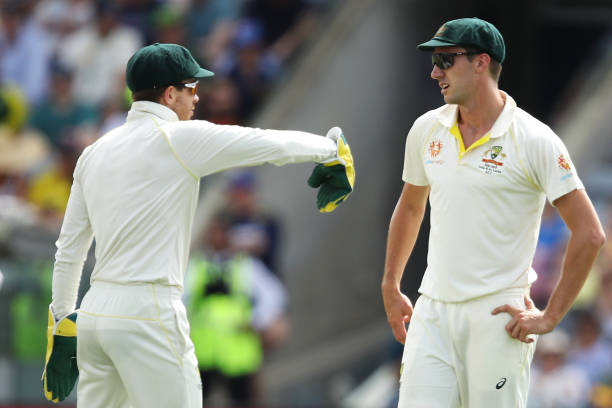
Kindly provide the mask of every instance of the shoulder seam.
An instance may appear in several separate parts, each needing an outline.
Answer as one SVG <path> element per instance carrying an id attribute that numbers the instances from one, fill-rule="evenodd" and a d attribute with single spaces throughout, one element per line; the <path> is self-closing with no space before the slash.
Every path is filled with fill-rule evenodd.
<path id="1" fill-rule="evenodd" d="M 151 118 L 153 122 L 154 122 L 156 127 L 163 136 L 173 154 L 181 166 L 198 182 L 199 178 L 191 171 L 178 154 L 174 148 L 171 144 L 167 135 L 160 127 L 156 120 L 153 118 Z"/>

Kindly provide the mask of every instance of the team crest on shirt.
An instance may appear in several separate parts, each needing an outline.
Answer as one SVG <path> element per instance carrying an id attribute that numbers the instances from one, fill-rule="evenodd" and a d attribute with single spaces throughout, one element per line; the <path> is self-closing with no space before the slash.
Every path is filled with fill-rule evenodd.
<path id="1" fill-rule="evenodd" d="M 437 141 L 432 141 L 429 145 L 429 151 L 432 158 L 433 158 L 437 157 L 440 153 L 442 149 L 443 145 L 440 140 L 435 140 Z"/>
<path id="2" fill-rule="evenodd" d="M 569 162 L 564 156 L 562 153 L 558 158 L 558 160 L 557 161 L 560 168 L 566 171 L 570 171 L 571 170 L 571 166 Z"/>
<path id="3" fill-rule="evenodd" d="M 427 149 L 430 157 L 431 158 L 424 163 L 429 164 L 443 164 L 444 160 L 436 159 L 440 154 L 444 146 L 444 144 L 439 140 L 435 140 L 431 142 L 430 142 Z"/>
<path id="4" fill-rule="evenodd" d="M 478 167 L 481 170 L 486 174 L 501 174 L 506 156 L 506 155 L 503 151 L 503 146 L 493 146 L 484 152 L 482 156 L 481 162 Z"/>
<path id="5" fill-rule="evenodd" d="M 567 158 L 562 154 L 560 154 L 557 160 L 557 163 L 559 167 L 560 168 L 566 172 L 559 180 L 563 181 L 573 176 L 573 174 L 571 171 L 571 163 L 569 159 Z"/>

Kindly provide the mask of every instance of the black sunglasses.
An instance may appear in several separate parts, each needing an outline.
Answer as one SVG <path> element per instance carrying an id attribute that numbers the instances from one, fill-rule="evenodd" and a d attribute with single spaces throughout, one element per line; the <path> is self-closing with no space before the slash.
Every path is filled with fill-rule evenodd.
<path id="1" fill-rule="evenodd" d="M 432 53 L 432 65 L 438 66 L 441 69 L 447 69 L 453 66 L 454 62 L 454 57 L 464 55 L 476 55 L 481 53 L 479 52 L 457 52 L 453 53 Z"/>

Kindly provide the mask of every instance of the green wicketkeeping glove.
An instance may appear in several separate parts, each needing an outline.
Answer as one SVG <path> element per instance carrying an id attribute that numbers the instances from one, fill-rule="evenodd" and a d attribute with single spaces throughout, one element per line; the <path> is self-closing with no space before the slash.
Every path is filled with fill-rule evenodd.
<path id="1" fill-rule="evenodd" d="M 320 212 L 331 212 L 352 193 L 355 179 L 355 173 L 352 154 L 349 146 L 340 128 L 334 127 L 328 131 L 326 137 L 334 140 L 337 144 L 337 156 L 315 166 L 311 175 L 308 180 L 308 184 L 314 188 L 320 187 L 317 196 L 317 206 Z"/>
<path id="2" fill-rule="evenodd" d="M 76 357 L 77 337 L 76 323 L 77 315 L 76 311 L 57 322 L 50 306 L 47 333 L 47 348 L 46 353 L 45 366 L 42 377 L 44 393 L 47 399 L 56 403 L 65 399 L 71 392 L 75 384 L 79 374 Z"/>

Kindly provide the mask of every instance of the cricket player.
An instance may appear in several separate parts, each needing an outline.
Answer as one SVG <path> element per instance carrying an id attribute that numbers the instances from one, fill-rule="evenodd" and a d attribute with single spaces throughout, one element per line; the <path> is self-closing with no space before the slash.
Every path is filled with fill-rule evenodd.
<path id="1" fill-rule="evenodd" d="M 492 24 L 477 18 L 462 18 L 443 24 L 431 40 L 419 45 L 419 49 L 433 52 L 431 78 L 438 82 L 446 105 L 426 113 L 416 120 L 407 136 L 403 177 L 405 183 L 390 222 L 384 275 L 381 287 L 387 317 L 396 339 L 405 344 L 400 383 L 399 407 L 440 408 L 517 408 L 526 406 L 530 366 L 537 334 L 549 333 L 567 313 L 583 284 L 605 237 L 597 216 L 563 144 L 551 129 L 518 107 L 510 95 L 498 89 L 498 80 L 505 57 L 505 45 L 501 34 Z M 530 284 L 536 279 L 536 272 L 531 268 L 544 204 L 547 199 L 556 207 L 571 233 L 559 280 L 544 311 L 537 310 L 529 297 Z M 414 306 L 400 290 L 400 280 L 418 234 L 428 198 L 431 206 L 431 227 L 427 267 L 419 291 L 421 295 Z"/>
<path id="2" fill-rule="evenodd" d="M 221 126 L 198 120 L 190 121 L 198 99 L 198 80 L 214 75 L 199 66 L 188 50 L 178 45 L 157 43 L 138 50 L 127 63 L 126 80 L 134 101 L 124 124 L 108 133 L 84 150 L 76 165 L 71 193 L 57 245 L 48 328 L 48 346 L 43 382 L 46 397 L 57 402 L 69 394 L 79 374 L 77 404 L 85 408 L 170 408 L 202 408 L 202 386 L 193 344 L 189 338 L 189 325 L 181 298 L 201 177 L 230 168 L 271 163 L 278 165 L 301 162 L 319 162 L 308 181 L 311 186 L 320 187 L 316 204 L 322 212 L 331 211 L 352 192 L 354 173 L 351 153 L 339 128 L 332 128 L 326 137 L 295 131 L 265 130 L 235 126 Z M 82 301 L 77 321 L 75 307 L 84 258 L 95 236 L 96 263 L 91 278 L 91 287 Z"/>

